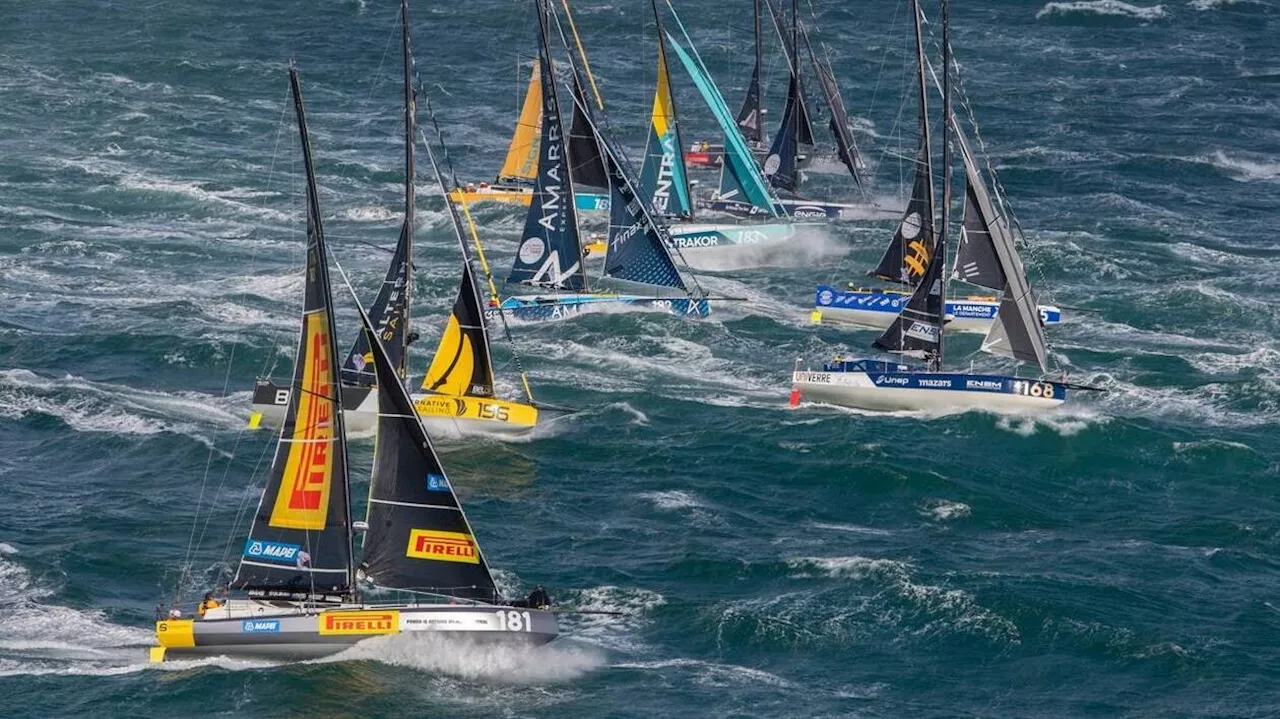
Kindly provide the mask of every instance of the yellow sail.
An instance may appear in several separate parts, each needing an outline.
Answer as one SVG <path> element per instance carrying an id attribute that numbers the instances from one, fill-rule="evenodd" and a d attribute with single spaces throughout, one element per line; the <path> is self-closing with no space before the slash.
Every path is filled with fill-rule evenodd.
<path id="1" fill-rule="evenodd" d="M 472 375 L 475 368 L 475 348 L 469 335 L 464 333 L 456 316 L 451 316 L 441 339 L 440 345 L 424 378 L 423 389 L 451 396 L 464 396 L 470 393 Z"/>
<path id="2" fill-rule="evenodd" d="M 541 133 L 542 97 L 539 62 L 534 60 L 532 75 L 517 124 L 509 146 L 507 155 L 499 174 L 499 179 L 516 178 L 531 180 L 537 175 L 538 155 Z"/>

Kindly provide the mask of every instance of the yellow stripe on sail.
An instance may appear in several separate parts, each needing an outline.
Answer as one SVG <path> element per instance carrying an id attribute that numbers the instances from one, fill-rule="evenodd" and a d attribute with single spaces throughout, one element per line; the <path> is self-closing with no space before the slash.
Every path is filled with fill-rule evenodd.
<path id="1" fill-rule="evenodd" d="M 514 133 L 511 140 L 506 158 L 499 173 L 499 177 L 515 177 L 532 179 L 536 176 L 541 132 L 542 106 L 542 95 L 539 60 L 533 62 L 533 72 Z"/>
<path id="2" fill-rule="evenodd" d="M 448 322 L 436 353 L 426 375 L 422 386 L 424 390 L 452 396 L 463 396 L 467 394 L 474 369 L 475 357 L 470 337 L 462 332 L 458 319 L 455 315 L 451 315 Z"/>
<path id="3" fill-rule="evenodd" d="M 675 112 L 671 97 L 670 85 L 665 56 L 665 50 L 660 42 L 657 80 L 652 113 L 652 127 L 659 138 L 665 137 L 668 133 L 671 125 L 670 120 L 675 117 Z"/>

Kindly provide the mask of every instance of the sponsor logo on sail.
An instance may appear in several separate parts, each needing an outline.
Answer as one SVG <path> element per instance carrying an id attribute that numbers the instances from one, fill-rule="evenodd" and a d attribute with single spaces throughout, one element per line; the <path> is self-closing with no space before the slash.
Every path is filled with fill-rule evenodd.
<path id="1" fill-rule="evenodd" d="M 330 335 L 325 312 L 315 311 L 306 315 L 305 334 L 306 357 L 302 369 L 302 392 L 298 392 L 296 419 L 290 439 L 292 440 L 269 521 L 271 527 L 307 530 L 322 530 L 326 527 L 333 460 L 332 442 L 335 438 L 334 402 L 331 398 L 334 387 L 334 373 L 329 361 L 330 349 Z"/>
<path id="2" fill-rule="evenodd" d="M 276 619 L 264 620 L 266 619 L 251 619 L 242 621 L 242 633 L 278 633 L 280 630 L 280 621 Z"/>
<path id="3" fill-rule="evenodd" d="M 399 610 L 388 610 L 386 611 L 354 611 L 326 612 L 320 615 L 319 635 L 380 635 L 397 633 L 399 629 Z"/>
<path id="4" fill-rule="evenodd" d="M 533 264 L 543 257 L 545 250 L 545 244 L 542 239 L 535 237 L 531 237 L 524 240 L 518 251 L 519 260 L 526 264 Z"/>
<path id="5" fill-rule="evenodd" d="M 406 553 L 407 557 L 421 559 L 462 563 L 479 564 L 479 553 L 471 535 L 463 533 L 431 530 L 411 529 Z"/>
<path id="6" fill-rule="evenodd" d="M 450 491 L 450 486 L 446 477 L 441 474 L 429 473 L 427 476 L 427 487 L 428 491 Z"/>
<path id="7" fill-rule="evenodd" d="M 298 566 L 309 566 L 309 555 L 301 549 L 300 545 L 277 542 L 248 539 L 245 546 L 244 556 L 251 559 Z"/>
<path id="8" fill-rule="evenodd" d="M 938 342 L 938 327 L 932 324 L 915 321 L 913 321 L 910 326 L 904 333 L 907 336 L 933 343 Z"/>

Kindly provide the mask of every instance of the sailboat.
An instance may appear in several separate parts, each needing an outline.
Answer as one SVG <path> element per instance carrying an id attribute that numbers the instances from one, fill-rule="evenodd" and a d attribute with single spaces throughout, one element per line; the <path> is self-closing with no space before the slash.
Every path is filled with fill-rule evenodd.
<path id="1" fill-rule="evenodd" d="M 880 330 L 887 329 L 910 300 L 912 290 L 922 278 L 935 246 L 934 229 L 928 218 L 935 217 L 933 179 L 926 84 L 927 66 L 918 0 L 913 0 L 917 64 L 921 145 L 916 160 L 912 194 L 900 222 L 876 268 L 869 275 L 902 287 L 877 288 L 852 285 L 845 289 L 822 283 L 815 288 L 811 321 L 818 325 L 826 320 Z M 1002 290 L 999 273 L 983 269 L 993 265 L 984 250 L 990 246 L 989 233 L 1010 236 L 1009 224 L 993 202 L 961 126 L 952 120 L 951 127 L 964 164 L 967 185 L 961 233 L 951 277 L 989 290 Z M 950 295 L 944 299 L 948 332 L 988 333 L 1000 306 L 999 296 L 989 294 Z M 1061 323 L 1063 311 L 1055 305 L 1038 305 L 1041 322 L 1047 325 Z"/>
<path id="2" fill-rule="evenodd" d="M 534 197 L 534 182 L 537 176 L 542 125 L 543 99 L 542 74 L 539 60 L 535 58 L 530 78 L 504 162 L 494 182 L 469 183 L 452 189 L 447 196 L 456 203 L 502 202 L 528 206 Z M 607 174 L 586 128 L 586 121 L 575 111 L 571 124 L 570 140 L 567 151 L 572 159 L 570 166 L 575 175 L 576 191 L 574 197 L 576 209 L 581 211 L 608 210 Z M 567 0 L 563 0 L 564 11 L 572 23 Z"/>
<path id="3" fill-rule="evenodd" d="M 760 3 L 755 4 L 757 35 L 757 62 L 745 101 L 735 120 L 720 96 L 677 15 L 676 20 L 692 56 L 685 66 L 699 87 L 716 116 L 726 137 L 718 191 L 704 205 L 707 209 L 746 217 L 785 216 L 798 220 L 860 220 L 896 216 L 896 211 L 868 202 L 834 202 L 800 196 L 802 177 L 800 170 L 810 155 L 803 149 L 814 147 L 810 116 L 804 96 L 799 53 L 800 39 L 805 43 L 812 66 L 820 80 L 831 117 L 829 125 L 836 141 L 837 153 L 848 168 L 856 188 L 861 188 L 863 165 L 849 127 L 849 119 L 830 66 L 815 54 L 806 28 L 794 17 L 790 34 L 784 32 L 784 23 L 778 10 L 769 2 L 770 12 L 787 57 L 789 73 L 788 95 L 781 126 L 761 158 L 756 157 L 765 146 L 760 101 L 759 19 Z"/>
<path id="4" fill-rule="evenodd" d="M 452 203 L 446 203 L 462 252 L 462 276 L 457 298 L 415 404 L 419 413 L 434 422 L 445 423 L 462 433 L 477 430 L 496 432 L 521 432 L 533 429 L 539 416 L 526 378 L 521 375 L 526 401 L 509 401 L 496 396 L 485 305 L 480 299 L 463 235 L 462 221 Z M 417 102 L 413 87 L 413 61 L 407 25 L 403 34 L 404 88 L 405 217 L 393 257 L 370 312 L 401 378 L 407 376 L 408 347 L 418 336 L 410 332 L 416 167 Z M 378 404 L 377 376 L 373 370 L 370 338 L 359 331 L 341 367 L 342 400 L 349 430 L 360 433 L 374 428 Z M 250 426 L 256 428 L 264 421 L 275 427 L 285 419 L 292 387 L 265 379 L 255 382 Z M 428 144 L 427 151 L 438 185 L 445 191 L 445 183 Z"/>
<path id="5" fill-rule="evenodd" d="M 669 222 L 670 244 L 691 267 L 713 269 L 742 268 L 767 263 L 770 251 L 783 248 L 803 226 L 790 221 L 718 223 L 699 222 L 695 218 L 695 208 L 680 138 L 679 122 L 675 98 L 671 87 L 666 48 L 667 42 L 656 0 L 651 2 L 657 29 L 657 77 L 649 132 L 640 177 L 641 190 L 651 199 L 653 210 Z"/>
<path id="6" fill-rule="evenodd" d="M 541 80 L 543 105 L 539 163 L 532 201 L 507 283 L 546 290 L 537 294 L 520 294 L 505 297 L 497 307 L 490 306 L 489 313 L 502 312 L 522 322 L 538 322 L 570 318 L 584 312 L 626 308 L 650 308 L 681 316 L 706 317 L 710 310 L 707 297 L 697 285 L 691 290 L 668 250 L 670 236 L 663 221 L 652 211 L 620 150 L 600 129 L 585 98 L 579 73 L 570 55 L 572 96 L 576 117 L 581 117 L 604 166 L 610 191 L 610 225 L 603 273 L 621 292 L 598 292 L 589 288 L 582 255 L 576 208 L 564 199 L 573 195 L 575 179 L 568 159 L 550 48 L 551 8 L 539 0 Z"/>
<path id="7" fill-rule="evenodd" d="M 274 459 L 235 574 L 226 597 L 203 603 L 196 617 L 187 617 L 175 606 L 155 624 L 157 644 L 148 652 L 152 661 L 215 655 L 306 659 L 333 654 L 370 637 L 400 634 L 426 634 L 476 641 L 542 644 L 558 636 L 558 621 L 540 587 L 525 600 L 504 602 L 469 522 L 376 327 L 355 297 L 364 332 L 369 336 L 373 371 L 379 381 L 377 431 L 366 521 L 352 522 L 348 447 L 344 436 L 345 412 L 337 397 L 340 387 L 327 254 L 297 69 L 290 67 L 290 83 L 303 148 L 308 204 L 306 300 L 295 369 L 296 380 L 304 390 L 291 396 Z M 414 599 L 396 602 L 368 602 L 361 598 L 361 585 L 406 592 Z M 363 530 L 362 552 L 357 565 L 353 535 Z"/>
<path id="8" fill-rule="evenodd" d="M 1048 347 L 1043 324 L 1017 248 L 1006 227 L 986 213 L 965 217 L 974 223 L 967 229 L 959 256 L 972 261 L 975 275 L 1003 290 L 998 312 L 981 346 L 983 351 L 1035 365 L 1041 373 L 1038 378 L 943 370 L 943 349 L 948 320 L 945 304 L 947 276 L 945 269 L 952 188 L 952 138 L 957 127 L 951 105 L 951 48 L 949 42 L 949 1 L 942 0 L 943 102 L 943 200 L 935 247 L 925 261 L 921 278 L 888 329 L 873 343 L 877 349 L 928 362 L 923 367 L 882 360 L 838 357 L 818 371 L 797 369 L 793 374 L 792 405 L 799 404 L 800 398 L 869 410 L 974 409 L 1011 410 L 1042 410 L 1057 407 L 1067 400 L 1068 389 L 1094 389 L 1067 382 L 1065 372 L 1057 379 L 1049 378 Z M 993 210 L 966 143 L 959 141 L 966 170 L 966 196 L 982 209 Z M 918 221 L 908 231 L 927 238 L 933 234 L 932 181 L 923 192 L 917 192 L 912 205 Z M 923 106 L 925 75 L 921 58 L 920 86 Z M 922 156 L 927 159 L 929 154 L 927 126 Z M 919 0 L 913 0 L 913 6 L 919 23 Z M 983 231 L 976 229 L 980 217 Z M 923 58 L 922 43 L 916 44 Z"/>

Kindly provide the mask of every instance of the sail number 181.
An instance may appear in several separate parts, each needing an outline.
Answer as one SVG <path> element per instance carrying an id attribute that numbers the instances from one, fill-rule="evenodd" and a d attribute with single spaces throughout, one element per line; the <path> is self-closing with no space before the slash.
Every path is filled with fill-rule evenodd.
<path id="1" fill-rule="evenodd" d="M 498 610 L 496 614 L 498 618 L 499 625 L 499 629 L 503 631 L 522 632 L 532 632 L 530 615 L 528 611 L 506 610 Z"/>

